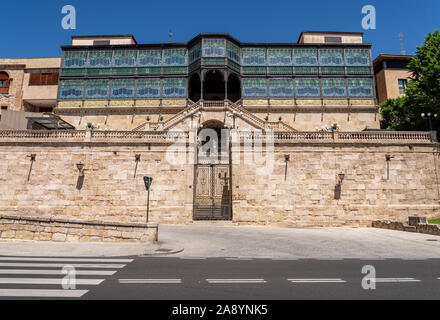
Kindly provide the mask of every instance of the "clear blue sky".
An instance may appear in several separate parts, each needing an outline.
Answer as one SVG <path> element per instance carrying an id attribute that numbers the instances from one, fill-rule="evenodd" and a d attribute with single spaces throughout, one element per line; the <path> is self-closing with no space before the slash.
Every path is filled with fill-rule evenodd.
<path id="1" fill-rule="evenodd" d="M 244 42 L 296 42 L 301 30 L 348 31 L 363 31 L 361 25 L 362 16 L 361 9 L 366 4 L 375 5 L 377 12 L 377 29 L 365 31 L 365 42 L 373 44 L 373 56 L 382 53 L 401 53 L 398 35 L 401 31 L 404 35 L 404 45 L 408 54 L 414 53 L 417 45 L 421 44 L 428 32 L 440 28 L 440 0 L 432 0 L 274 0 L 263 1 L 257 0 L 122 0 L 118 1 L 108 0 L 13 0 L 2 1 L 1 12 L 3 29 L 0 49 L 0 57 L 43 57 L 60 55 L 60 45 L 69 44 L 71 35 L 120 34 L 133 34 L 139 43 L 168 42 L 168 30 L 172 29 L 174 42 L 185 42 L 201 32 L 226 32 Z M 61 7 L 73 4 L 77 11 L 77 30 L 65 30 L 61 28 Z"/>

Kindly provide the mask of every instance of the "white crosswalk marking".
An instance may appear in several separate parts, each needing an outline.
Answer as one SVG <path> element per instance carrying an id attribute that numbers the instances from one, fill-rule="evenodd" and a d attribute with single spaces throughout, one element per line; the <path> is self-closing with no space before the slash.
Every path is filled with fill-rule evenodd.
<path id="1" fill-rule="evenodd" d="M 119 283 L 124 284 L 178 284 L 182 283 L 182 280 L 180 279 L 119 279 Z"/>
<path id="2" fill-rule="evenodd" d="M 346 281 L 338 278 L 326 278 L 328 279 L 321 278 L 318 278 L 314 279 L 286 279 L 290 282 L 295 283 L 346 283 Z"/>
<path id="3" fill-rule="evenodd" d="M 375 281 L 377 283 L 388 283 L 405 282 L 418 282 L 422 281 L 417 279 L 411 278 L 376 278 Z"/>
<path id="4" fill-rule="evenodd" d="M 62 257 L 58 258 L 57 257 L 49 258 L 27 257 L 7 257 L 1 256 L 0 261 L 29 261 L 52 262 L 67 262 L 71 261 L 78 262 L 93 262 L 98 263 L 96 262 L 113 263 L 129 263 L 133 261 L 133 259 L 116 259 L 94 258 L 66 258 Z"/>
<path id="5" fill-rule="evenodd" d="M 62 279 L 60 278 L 0 278 L 0 284 L 45 284 L 62 285 Z M 75 279 L 76 285 L 97 285 L 101 284 L 104 280 L 105 279 Z"/>
<path id="6" fill-rule="evenodd" d="M 82 278 L 82 276 L 112 276 L 120 269 L 124 268 L 126 264 L 132 262 L 134 259 L 121 259 L 61 257 L 46 258 L 32 257 L 7 257 L 1 256 L 0 263 L 0 298 L 79 298 L 89 292 L 88 287 L 97 286 L 104 282 L 105 278 Z M 62 271 L 65 266 L 71 266 L 75 268 L 73 281 L 75 288 L 70 290 L 65 290 L 62 288 L 63 282 L 73 280 L 65 278 L 73 275 L 64 274 Z M 78 286 L 86 286 L 79 289 Z M 52 277 L 43 277 L 45 276 L 54 276 Z"/>
<path id="7" fill-rule="evenodd" d="M 0 297 L 18 297 L 53 298 L 80 298 L 89 291 L 87 290 L 57 290 L 51 289 L 47 290 L 37 289 L 0 289 Z"/>
<path id="8" fill-rule="evenodd" d="M 262 279 L 206 279 L 207 282 L 211 284 L 243 284 L 262 283 L 266 283 L 266 280 Z"/>
<path id="9" fill-rule="evenodd" d="M 124 264 L 95 264 L 75 263 L 0 263 L 0 267 L 37 267 L 62 268 L 67 265 L 72 266 L 76 268 L 105 268 L 118 269 L 122 268 L 126 265 Z"/>
<path id="10" fill-rule="evenodd" d="M 58 269 L 47 270 L 39 269 L 0 269 L 0 274 L 13 275 L 19 275 L 17 274 L 24 275 L 60 275 L 60 270 Z M 101 276 L 106 276 L 106 275 L 110 276 L 116 273 L 116 271 L 98 270 L 100 271 L 88 270 L 76 270 L 76 275 L 80 275 Z"/>

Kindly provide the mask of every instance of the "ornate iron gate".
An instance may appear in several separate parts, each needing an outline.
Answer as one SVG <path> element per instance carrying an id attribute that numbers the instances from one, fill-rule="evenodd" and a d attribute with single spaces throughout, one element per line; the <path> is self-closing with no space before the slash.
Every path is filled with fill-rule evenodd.
<path id="1" fill-rule="evenodd" d="M 197 164 L 195 167 L 195 179 L 194 202 L 194 220 L 232 220 L 232 195 L 230 165 L 228 164 Z"/>

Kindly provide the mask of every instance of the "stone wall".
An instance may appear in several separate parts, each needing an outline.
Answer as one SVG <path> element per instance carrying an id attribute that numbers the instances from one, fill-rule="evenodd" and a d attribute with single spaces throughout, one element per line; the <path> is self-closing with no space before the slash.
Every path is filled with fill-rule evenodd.
<path id="1" fill-rule="evenodd" d="M 157 241 L 157 236 L 158 228 L 157 224 L 125 223 L 120 223 L 97 221 L 88 221 L 73 219 L 67 219 L 34 217 L 19 215 L 0 215 L 0 239 L 13 239 L 64 242 L 135 242 L 152 243 Z"/>
<path id="2" fill-rule="evenodd" d="M 292 133 L 292 138 L 284 140 L 280 137 L 274 147 L 273 170 L 265 172 L 260 171 L 266 164 L 257 162 L 248 163 L 244 159 L 253 155 L 242 147 L 234 146 L 233 155 L 240 155 L 240 161 L 232 164 L 233 221 L 244 224 L 291 226 L 370 226 L 372 221 L 385 219 L 398 221 L 406 220 L 408 216 L 423 216 L 432 217 L 440 215 L 437 145 L 426 140 L 403 140 L 405 135 L 400 133 L 395 134 L 400 140 L 380 140 L 377 133 L 359 133 L 361 140 L 342 141 L 343 134 L 338 139 L 324 138 L 332 134 L 316 134 L 316 138 L 301 137 L 300 133 Z M 19 134 L 10 139 L 0 138 L 0 213 L 72 219 L 141 223 L 146 221 L 146 205 L 147 195 L 142 178 L 146 175 L 154 177 L 150 198 L 150 221 L 157 223 L 192 223 L 194 182 L 194 165 L 187 162 L 169 163 L 166 152 L 169 146 L 158 139 L 137 137 L 135 132 L 130 139 L 126 137 L 128 133 L 110 133 L 104 138 L 103 134 L 93 138 L 70 139 L 67 133 L 57 133 L 58 138 L 20 138 Z M 336 199 L 338 174 L 346 175 L 340 187 L 340 198 Z M 77 167 L 77 163 L 84 163 L 85 177 L 80 177 Z M 191 156 L 190 150 L 180 152 L 179 159 Z M 30 154 L 35 154 L 35 162 L 30 161 Z M 387 173 L 387 155 L 391 156 Z M 140 155 L 140 162 L 135 162 L 136 155 Z M 291 158 L 285 162 L 286 154 Z M 79 132 L 74 134 L 80 136 L 84 133 Z"/>
<path id="3" fill-rule="evenodd" d="M 382 221 L 373 221 L 372 227 L 392 230 L 403 231 L 422 233 L 427 234 L 440 236 L 440 226 L 433 224 L 421 223 L 414 226 L 407 225 L 406 223 L 394 221 Z"/>
<path id="4" fill-rule="evenodd" d="M 405 220 L 409 216 L 421 216 L 434 217 L 440 214 L 439 197 L 438 156 L 431 147 L 388 146 L 336 145 L 331 146 L 299 144 L 294 146 L 275 146 L 273 172 L 257 171 L 265 165 L 233 165 L 233 179 L 234 221 L 242 224 L 249 223 L 310 227 L 315 226 L 370 226 L 372 221 L 380 219 Z M 339 174 L 345 175 L 341 185 L 340 199 L 335 199 Z M 387 167 L 386 154 L 392 157 L 389 163 L 389 177 L 387 177 Z M 242 162 L 251 155 L 242 150 L 241 155 Z M 284 161 L 286 154 L 290 157 L 289 162 Z"/>

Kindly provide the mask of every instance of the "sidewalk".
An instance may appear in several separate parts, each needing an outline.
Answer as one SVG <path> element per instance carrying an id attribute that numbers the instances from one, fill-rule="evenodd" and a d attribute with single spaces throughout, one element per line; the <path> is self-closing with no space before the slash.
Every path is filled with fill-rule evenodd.
<path id="1" fill-rule="evenodd" d="M 135 256 L 152 256 L 167 255 L 182 252 L 184 247 L 158 241 L 156 244 L 130 243 L 98 243 L 82 242 L 74 243 L 58 242 L 36 241 L 14 240 L 0 240 L 0 256 L 27 256 L 50 257 L 112 257 Z"/>

